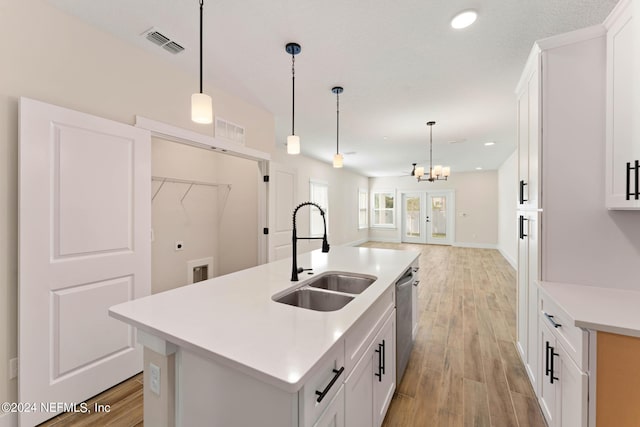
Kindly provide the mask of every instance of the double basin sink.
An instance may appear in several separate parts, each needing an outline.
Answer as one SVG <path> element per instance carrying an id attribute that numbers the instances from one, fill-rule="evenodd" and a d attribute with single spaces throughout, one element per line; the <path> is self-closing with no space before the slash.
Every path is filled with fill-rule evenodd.
<path id="1" fill-rule="evenodd" d="M 288 290 L 285 294 L 278 294 L 272 298 L 274 301 L 289 305 L 317 311 L 322 311 L 326 312 L 339 310 L 355 298 L 356 295 L 361 293 L 378 279 L 373 276 L 363 275 L 351 273 L 339 273 L 329 272 L 320 275 L 312 279 L 301 286 L 292 290 Z"/>

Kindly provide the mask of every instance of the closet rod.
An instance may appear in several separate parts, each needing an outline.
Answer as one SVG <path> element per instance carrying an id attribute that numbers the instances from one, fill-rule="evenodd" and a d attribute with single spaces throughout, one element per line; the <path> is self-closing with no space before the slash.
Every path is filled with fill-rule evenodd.
<path id="1" fill-rule="evenodd" d="M 189 187 L 182 197 L 181 203 L 194 185 L 211 186 L 211 187 L 226 186 L 228 191 L 232 190 L 231 184 L 216 183 L 201 181 L 188 180 L 175 178 L 165 177 L 152 176 L 152 181 L 160 181 L 161 183 L 157 190 L 155 192 L 152 197 L 152 201 L 153 201 L 162 188 L 166 182 L 175 183 L 185 184 L 189 185 Z"/>

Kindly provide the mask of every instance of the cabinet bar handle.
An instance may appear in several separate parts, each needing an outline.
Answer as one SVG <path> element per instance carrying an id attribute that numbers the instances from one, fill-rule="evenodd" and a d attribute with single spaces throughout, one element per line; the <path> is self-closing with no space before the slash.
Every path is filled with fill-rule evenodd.
<path id="1" fill-rule="evenodd" d="M 520 204 L 522 204 L 528 200 L 524 198 L 524 186 L 526 186 L 528 184 L 523 181 L 525 180 L 521 180 L 520 183 L 520 190 L 519 194 L 520 198 Z"/>
<path id="2" fill-rule="evenodd" d="M 559 378 L 554 376 L 555 367 L 554 366 L 554 357 L 559 355 L 560 354 L 554 352 L 554 347 L 550 346 L 550 383 L 553 384 L 555 380 L 559 380 Z"/>
<path id="3" fill-rule="evenodd" d="M 316 395 L 318 395 L 317 401 L 318 403 L 322 401 L 331 388 L 335 383 L 340 375 L 344 372 L 344 367 L 341 367 L 339 370 L 333 369 L 334 376 L 327 386 L 325 388 L 323 391 L 317 391 L 316 389 Z"/>
<path id="4" fill-rule="evenodd" d="M 378 349 L 375 350 L 376 353 L 378 353 L 378 373 L 373 374 L 378 377 L 380 383 L 381 381 L 382 383 L 382 375 L 384 374 L 383 359 L 383 350 L 384 352 L 383 344 L 378 344 Z"/>
<path id="5" fill-rule="evenodd" d="M 520 215 L 519 218 L 519 238 L 524 241 L 524 237 L 527 237 L 528 235 L 524 233 L 524 221 L 528 221 L 529 220 L 522 215 Z"/>
<path id="6" fill-rule="evenodd" d="M 549 359 L 550 351 L 551 347 L 549 341 L 546 341 L 545 358 L 545 376 L 549 376 L 550 372 L 551 372 L 550 365 L 550 357 Z"/>
<path id="7" fill-rule="evenodd" d="M 382 364 L 381 371 L 383 375 L 385 374 L 386 362 L 386 351 L 385 340 L 382 340 Z"/>
<path id="8" fill-rule="evenodd" d="M 417 286 L 416 287 L 419 285 L 420 281 L 418 280 L 417 280 L 413 282 L 413 286 Z"/>
<path id="9" fill-rule="evenodd" d="M 554 320 L 554 316 L 549 314 L 545 312 L 543 312 L 544 315 L 550 322 L 554 327 L 554 328 L 558 328 L 562 326 L 562 325 L 558 323 Z"/>
<path id="10" fill-rule="evenodd" d="M 630 200 L 632 195 L 636 201 L 640 199 L 640 161 L 635 159 L 633 167 L 630 162 L 627 162 L 626 175 L 626 200 Z M 634 188 L 632 191 L 631 187 L 631 170 L 634 170 L 634 176 L 633 180 Z"/>

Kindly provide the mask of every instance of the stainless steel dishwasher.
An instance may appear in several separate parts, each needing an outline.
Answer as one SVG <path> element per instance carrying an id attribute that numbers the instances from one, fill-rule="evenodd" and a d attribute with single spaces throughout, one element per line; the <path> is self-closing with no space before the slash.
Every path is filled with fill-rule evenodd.
<path id="1" fill-rule="evenodd" d="M 396 384 L 399 384 L 406 368 L 413 345 L 412 332 L 412 286 L 414 283 L 414 269 L 409 267 L 396 283 L 396 320 L 397 324 L 396 329 Z"/>

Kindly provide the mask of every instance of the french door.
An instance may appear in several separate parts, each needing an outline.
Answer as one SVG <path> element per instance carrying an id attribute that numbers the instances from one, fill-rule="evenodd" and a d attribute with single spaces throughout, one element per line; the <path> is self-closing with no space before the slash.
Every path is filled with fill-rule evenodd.
<path id="1" fill-rule="evenodd" d="M 453 244 L 454 226 L 454 192 L 450 190 L 443 190 L 439 191 L 407 192 L 402 193 L 402 220 L 401 241 L 409 243 L 438 244 L 447 245 Z"/>

